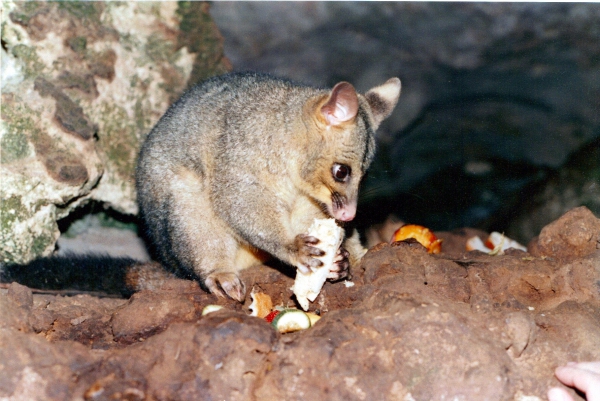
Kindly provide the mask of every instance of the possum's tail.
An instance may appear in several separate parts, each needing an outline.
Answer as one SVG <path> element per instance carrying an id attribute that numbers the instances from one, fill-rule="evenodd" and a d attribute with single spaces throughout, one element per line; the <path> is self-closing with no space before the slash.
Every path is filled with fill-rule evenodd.
<path id="1" fill-rule="evenodd" d="M 174 276 L 164 270 L 157 262 L 141 262 L 131 258 L 92 254 L 86 255 L 67 254 L 63 256 L 53 256 L 37 259 L 25 265 L 0 263 L 0 283 L 6 283 L 17 282 L 33 289 L 61 291 L 66 294 L 73 293 L 95 293 L 128 297 L 139 290 L 156 288 L 167 279 Z"/>

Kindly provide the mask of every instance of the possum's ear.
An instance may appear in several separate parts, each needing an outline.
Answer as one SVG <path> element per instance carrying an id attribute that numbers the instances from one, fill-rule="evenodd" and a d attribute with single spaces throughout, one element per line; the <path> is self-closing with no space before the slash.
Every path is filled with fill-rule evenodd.
<path id="1" fill-rule="evenodd" d="M 356 118 L 358 110 L 358 98 L 354 88 L 349 82 L 340 82 L 334 86 L 327 100 L 320 110 L 327 124 L 334 126 L 342 124 L 347 122 L 352 121 Z"/>
<path id="2" fill-rule="evenodd" d="M 391 78 L 383 84 L 369 90 L 365 95 L 365 97 L 370 106 L 374 121 L 374 130 L 380 125 L 382 121 L 390 115 L 397 103 L 400 95 L 401 87 L 401 81 L 397 78 Z"/>

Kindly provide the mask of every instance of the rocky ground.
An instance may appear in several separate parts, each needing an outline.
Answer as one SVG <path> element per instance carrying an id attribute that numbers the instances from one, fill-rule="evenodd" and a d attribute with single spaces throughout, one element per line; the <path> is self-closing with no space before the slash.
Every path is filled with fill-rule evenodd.
<path id="1" fill-rule="evenodd" d="M 323 318 L 308 330 L 281 335 L 263 320 L 249 315 L 249 298 L 242 304 L 208 295 L 192 281 L 169 280 L 159 290 L 138 292 L 129 299 L 97 297 L 84 294 L 70 297 L 38 292 L 14 283 L 0 290 L 0 400 L 272 400 L 544 400 L 547 389 L 558 384 L 552 373 L 555 367 L 568 361 L 600 360 L 600 220 L 585 208 L 574 209 L 547 227 L 528 245 L 529 252 L 511 250 L 498 256 L 462 251 L 470 230 L 440 233 L 445 245 L 441 254 L 431 255 L 415 242 L 382 243 L 372 247 L 352 274 L 353 288 L 340 283 L 327 283 L 311 309 L 319 312 Z M 243 272 L 247 287 L 269 294 L 276 304 L 294 305 L 290 289 L 293 279 L 270 267 L 263 266 Z M 226 308 L 202 317 L 200 312 L 208 304 L 221 304 Z"/>

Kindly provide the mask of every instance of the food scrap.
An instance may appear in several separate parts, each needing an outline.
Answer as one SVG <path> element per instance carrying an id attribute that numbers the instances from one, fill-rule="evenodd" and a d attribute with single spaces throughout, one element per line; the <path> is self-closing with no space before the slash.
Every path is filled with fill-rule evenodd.
<path id="1" fill-rule="evenodd" d="M 271 323 L 274 328 L 281 333 L 287 333 L 307 329 L 311 327 L 311 320 L 307 313 L 298 309 L 285 309 L 274 315 Z"/>
<path id="2" fill-rule="evenodd" d="M 274 307 L 270 295 L 259 292 L 252 292 L 251 295 L 253 301 L 249 308 L 252 310 L 251 316 L 255 316 L 263 319 L 272 325 L 275 329 L 281 333 L 287 333 L 307 329 L 316 323 L 320 318 L 320 316 L 310 312 L 305 312 L 299 309 L 293 308 L 285 308 L 281 306 Z"/>
<path id="3" fill-rule="evenodd" d="M 219 311 L 217 310 L 223 309 L 223 306 L 211 304 L 206 306 L 205 306 L 202 311 L 202 316 L 204 316 L 212 312 Z"/>
<path id="4" fill-rule="evenodd" d="M 527 251 L 527 248 L 515 241 L 498 232 L 492 232 L 484 243 L 479 236 L 475 236 L 469 239 L 466 244 L 466 250 L 469 251 L 477 250 L 492 255 L 503 254 L 504 251 L 510 248 L 519 249 L 517 250 Z"/>
<path id="5" fill-rule="evenodd" d="M 321 319 L 321 316 L 311 312 L 306 312 L 307 316 L 308 316 L 311 323 L 311 327 L 319 320 Z"/>
<path id="6" fill-rule="evenodd" d="M 392 238 L 391 242 L 402 241 L 411 238 L 415 239 L 428 250 L 428 253 L 436 254 L 441 252 L 441 244 L 442 240 L 437 238 L 433 232 L 424 226 L 416 225 L 410 224 L 412 225 L 405 225 L 396 230 Z"/>
<path id="7" fill-rule="evenodd" d="M 319 239 L 319 248 L 323 250 L 325 254 L 318 258 L 324 263 L 320 268 L 311 268 L 311 272 L 306 275 L 299 270 L 297 270 L 295 281 L 292 289 L 302 309 L 308 310 L 309 302 L 313 302 L 319 294 L 334 263 L 334 260 L 343 239 L 344 232 L 342 228 L 337 225 L 334 219 L 316 219 L 309 229 L 308 235 Z"/>
<path id="8" fill-rule="evenodd" d="M 272 323 L 274 319 L 281 311 L 282 310 L 273 310 L 266 316 L 264 318 L 268 323 Z"/>
<path id="9" fill-rule="evenodd" d="M 252 302 L 249 307 L 251 311 L 251 316 L 255 316 L 261 318 L 263 318 L 270 314 L 273 308 L 273 304 L 270 295 L 260 292 L 252 292 L 251 294 Z"/>

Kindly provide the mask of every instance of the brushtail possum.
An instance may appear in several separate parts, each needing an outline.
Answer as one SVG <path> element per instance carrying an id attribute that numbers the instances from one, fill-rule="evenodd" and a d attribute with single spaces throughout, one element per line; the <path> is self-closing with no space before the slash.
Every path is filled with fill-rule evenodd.
<path id="1" fill-rule="evenodd" d="M 173 271 L 194 274 L 200 277 L 209 291 L 241 301 L 245 298 L 245 286 L 238 276 L 239 271 L 262 261 L 262 251 L 303 270 L 320 265 L 318 239 L 306 234 L 314 219 L 332 217 L 341 222 L 351 221 L 356 213 L 359 184 L 373 158 L 375 150 L 375 130 L 392 111 L 398 100 L 401 87 L 399 79 L 393 78 L 361 95 L 348 82 L 340 82 L 330 90 L 318 89 L 265 75 L 252 73 L 232 73 L 207 80 L 184 94 L 165 114 L 149 134 L 141 149 L 136 175 L 139 207 L 147 234 L 162 264 Z M 358 235 L 355 231 L 344 242 L 338 256 L 336 278 L 344 278 L 350 265 L 363 255 Z"/>
<path id="2" fill-rule="evenodd" d="M 400 95 L 400 79 L 393 78 L 361 95 L 348 82 L 340 82 L 330 90 L 319 89 L 257 73 L 233 73 L 210 79 L 192 88 L 170 107 L 149 134 L 141 148 L 136 173 L 138 200 L 145 233 L 163 267 L 180 276 L 198 278 L 211 293 L 243 301 L 246 289 L 238 274 L 241 270 L 264 261 L 264 254 L 271 255 L 306 272 L 322 263 L 318 258 L 324 252 L 317 247 L 319 239 L 306 234 L 315 218 L 333 218 L 342 223 L 352 221 L 356 213 L 359 184 L 373 158 L 375 150 L 375 130 L 394 108 Z M 135 285 L 108 282 L 111 277 L 128 281 L 132 270 L 135 277 L 143 277 L 143 268 L 131 260 L 122 259 L 108 265 L 109 259 L 101 256 L 88 258 L 74 257 L 39 260 L 29 266 L 0 266 L 0 281 L 17 281 L 33 287 L 59 289 L 69 288 L 96 289 L 128 295 Z M 342 243 L 331 278 L 338 279 L 346 276 L 350 266 L 358 261 L 364 252 L 355 229 Z M 84 284 L 78 283 L 82 276 L 91 275 Z M 119 270 L 110 276 L 107 271 Z"/>

